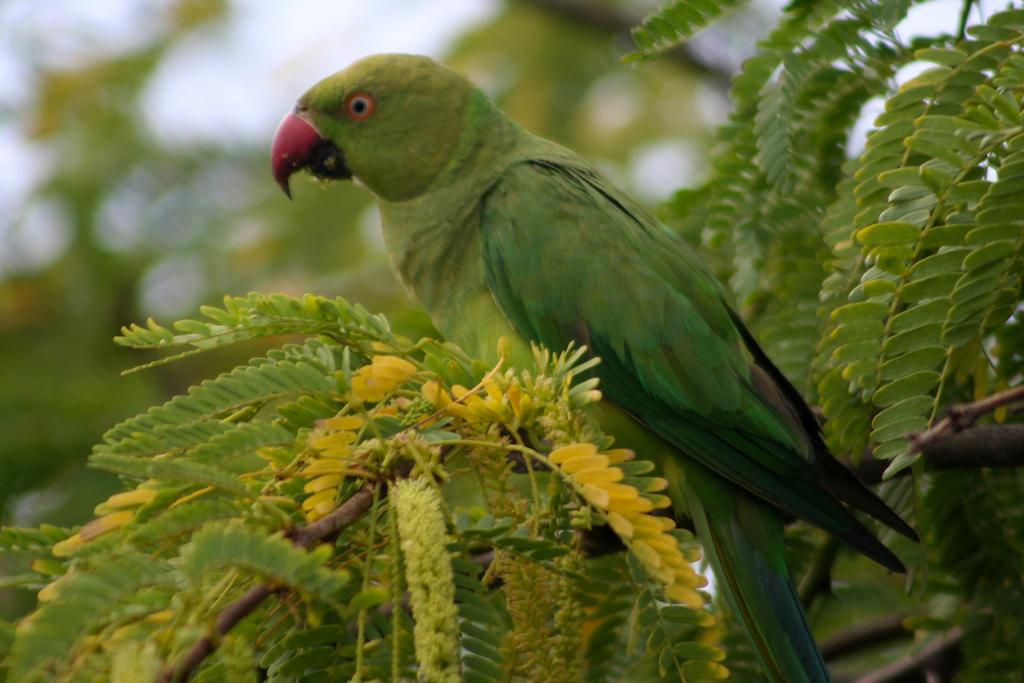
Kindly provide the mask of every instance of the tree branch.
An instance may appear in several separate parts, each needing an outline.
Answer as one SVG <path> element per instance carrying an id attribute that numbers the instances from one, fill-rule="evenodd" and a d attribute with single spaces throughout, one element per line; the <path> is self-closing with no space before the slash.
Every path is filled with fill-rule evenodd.
<path id="1" fill-rule="evenodd" d="M 333 539 L 339 533 L 358 519 L 368 510 L 372 503 L 374 490 L 372 486 L 367 485 L 348 499 L 343 505 L 315 522 L 298 528 L 289 536 L 295 545 L 302 548 L 309 548 L 316 542 Z"/>
<path id="2" fill-rule="evenodd" d="M 903 623 L 905 617 L 901 615 L 890 615 L 857 625 L 831 635 L 820 642 L 819 649 L 824 659 L 830 661 L 837 659 L 897 640 L 911 637 L 912 633 L 904 628 Z"/>
<path id="3" fill-rule="evenodd" d="M 979 425 L 968 430 L 953 434 L 940 441 L 934 441 L 924 447 L 923 456 L 931 469 L 954 469 L 972 467 L 1011 467 L 1024 466 L 1024 424 L 1005 424 L 1001 425 Z"/>
<path id="4" fill-rule="evenodd" d="M 157 678 L 158 683 L 185 682 L 204 660 L 217 649 L 220 641 L 234 626 L 251 613 L 270 595 L 287 587 L 270 583 L 252 586 L 245 594 L 222 611 L 218 616 L 212 633 L 202 638 L 193 645 L 176 666 L 165 669 Z M 298 528 L 288 536 L 297 547 L 308 548 L 318 542 L 332 538 L 361 517 L 372 505 L 375 490 L 370 486 L 366 486 L 353 495 L 342 505 L 324 517 L 308 525 Z"/>
<path id="5" fill-rule="evenodd" d="M 958 646 L 963 637 L 963 629 L 957 627 L 947 633 L 921 649 L 917 652 L 902 658 L 855 680 L 854 683 L 893 683 L 901 679 L 908 674 L 918 670 L 927 670 L 931 663 Z"/>
<path id="6" fill-rule="evenodd" d="M 978 425 L 964 431 L 949 434 L 940 439 L 931 440 L 920 452 L 929 470 L 974 469 L 988 467 L 1024 467 L 1024 424 L 997 424 L 993 425 Z M 846 462 L 862 481 L 868 484 L 878 483 L 890 461 L 873 457 L 868 451 L 856 465 Z M 910 473 L 911 469 L 904 469 L 895 476 L 904 476 Z"/>
<path id="7" fill-rule="evenodd" d="M 840 543 L 833 536 L 828 535 L 816 553 L 812 564 L 799 584 L 798 593 L 801 604 L 805 610 L 809 609 L 816 597 L 820 594 L 831 592 L 831 578 L 832 568 L 840 550 Z"/>
<path id="8" fill-rule="evenodd" d="M 971 8 L 974 4 L 974 0 L 963 0 L 958 26 L 957 34 L 956 34 L 958 43 L 966 37 L 966 30 L 970 15 Z"/>
<path id="9" fill-rule="evenodd" d="M 530 4 L 575 23 L 583 24 L 616 36 L 629 36 L 630 29 L 642 23 L 642 17 L 625 15 L 600 3 L 584 0 L 520 0 L 526 4 Z M 664 56 L 678 63 L 689 70 L 705 77 L 722 90 L 727 91 L 730 87 L 732 75 L 728 70 L 700 59 L 687 46 L 678 46 L 665 52 Z"/>
<path id="10" fill-rule="evenodd" d="M 954 406 L 950 408 L 945 417 L 929 429 L 923 432 L 912 434 L 908 437 L 911 443 L 910 453 L 917 453 L 923 451 L 933 444 L 947 439 L 950 435 L 958 433 L 973 427 L 978 418 L 1003 406 L 1020 401 L 1024 401 L 1024 385 L 1003 391 L 973 402 Z"/>

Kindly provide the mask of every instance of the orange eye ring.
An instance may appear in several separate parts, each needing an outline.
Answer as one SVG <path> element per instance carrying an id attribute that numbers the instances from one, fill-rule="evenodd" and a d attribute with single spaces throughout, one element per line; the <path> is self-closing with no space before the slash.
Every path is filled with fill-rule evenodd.
<path id="1" fill-rule="evenodd" d="M 349 118 L 358 121 L 364 121 L 372 116 L 376 107 L 376 103 L 373 97 L 365 92 L 355 92 L 347 97 L 345 103 L 345 111 Z"/>

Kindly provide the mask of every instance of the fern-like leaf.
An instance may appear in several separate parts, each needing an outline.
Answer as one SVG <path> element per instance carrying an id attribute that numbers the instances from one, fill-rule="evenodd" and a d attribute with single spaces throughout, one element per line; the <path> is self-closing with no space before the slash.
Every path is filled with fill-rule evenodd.
<path id="1" fill-rule="evenodd" d="M 142 455 L 153 455 L 206 442 L 217 434 L 228 431 L 230 427 L 216 418 L 250 406 L 260 406 L 272 400 L 319 394 L 329 396 L 345 388 L 327 367 L 318 361 L 306 359 L 298 361 L 260 358 L 190 389 L 187 395 L 177 397 L 138 416 L 120 423 L 104 434 L 103 444 L 97 447 L 97 452 L 109 451 Z"/>
<path id="2" fill-rule="evenodd" d="M 279 535 L 270 535 L 239 523 L 229 522 L 208 525 L 195 534 L 192 540 L 182 551 L 182 569 L 193 583 L 198 583 L 207 572 L 227 567 L 236 567 L 270 580 L 277 581 L 329 602 L 335 601 L 349 579 L 348 573 L 342 570 L 330 570 L 323 566 L 323 557 L 301 550 Z"/>
<path id="3" fill-rule="evenodd" d="M 943 391 L 959 368 L 971 366 L 980 352 L 979 341 L 1011 314 L 1018 297 L 1021 232 L 1008 218 L 1016 181 L 1012 171 L 993 182 L 985 177 L 985 168 L 1000 169 L 1012 159 L 1020 117 L 1021 77 L 1012 57 L 1024 40 L 1024 14 L 1012 11 L 991 18 L 998 31 L 975 30 L 982 37 L 953 48 L 919 50 L 917 57 L 932 60 L 935 66 L 904 85 L 887 103 L 851 181 L 840 188 L 854 197 L 841 196 L 829 215 L 834 227 L 832 274 L 825 282 L 823 298 L 830 307 L 831 324 L 821 346 L 819 391 L 828 420 L 827 428 L 833 447 L 840 451 L 858 453 L 872 443 L 876 457 L 893 460 L 889 474 L 912 463 L 905 436 L 926 426 L 939 410 Z"/>
<path id="4" fill-rule="evenodd" d="M 254 497 L 255 493 L 251 490 L 239 479 L 227 471 L 210 465 L 178 459 L 160 459 L 138 458 L 110 453 L 94 453 L 89 460 L 91 466 L 110 471 L 133 478 L 143 480 L 152 478 L 201 486 L 208 486 L 243 497 Z"/>
<path id="5" fill-rule="evenodd" d="M 141 554 L 128 553 L 107 558 L 89 570 L 76 572 L 61 579 L 56 598 L 40 607 L 29 621 L 23 623 L 11 651 L 9 663 L 12 680 L 22 681 L 49 680 L 53 670 L 49 668 L 57 661 L 69 662 L 76 644 L 94 624 L 106 623 L 113 613 L 129 604 L 140 588 L 168 581 L 170 569 L 166 563 Z"/>
<path id="6" fill-rule="evenodd" d="M 740 0 L 671 0 L 645 18 L 641 25 L 632 29 L 632 37 L 639 51 L 626 56 L 629 61 L 655 55 L 675 47 L 740 4 Z"/>
<path id="7" fill-rule="evenodd" d="M 115 338 L 115 343 L 135 348 L 159 348 L 192 347 L 186 351 L 139 367 L 134 370 L 148 368 L 200 352 L 260 337 L 289 334 L 321 335 L 353 345 L 373 341 L 397 343 L 386 321 L 382 316 L 369 314 L 362 306 L 350 304 L 340 297 L 332 300 L 312 295 L 296 298 L 284 295 L 251 293 L 243 297 L 225 296 L 223 308 L 204 306 L 200 310 L 207 320 L 183 320 L 176 323 L 177 334 L 150 318 L 145 326 L 134 324 L 122 328 L 122 335 Z"/>
<path id="8" fill-rule="evenodd" d="M 510 628 L 509 618 L 500 605 L 500 597 L 489 593 L 485 586 L 480 582 L 481 566 L 463 555 L 453 557 L 452 564 L 455 581 L 456 597 L 459 613 L 460 644 L 462 648 L 463 679 L 468 683 L 492 683 L 507 680 L 506 665 L 503 654 L 503 638 Z M 454 544 L 449 549 L 455 551 L 464 550 L 465 546 Z"/>
<path id="9" fill-rule="evenodd" d="M 70 530 L 50 525 L 42 525 L 37 528 L 26 528 L 8 527 L 0 528 L 0 555 L 50 556 L 52 546 L 72 535 Z"/>

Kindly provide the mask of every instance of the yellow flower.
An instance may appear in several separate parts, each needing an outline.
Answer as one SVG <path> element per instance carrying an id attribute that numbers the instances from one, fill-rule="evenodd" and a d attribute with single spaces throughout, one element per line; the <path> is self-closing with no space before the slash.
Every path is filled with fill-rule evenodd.
<path id="1" fill-rule="evenodd" d="M 340 415 L 317 421 L 316 428 L 308 437 L 308 444 L 316 453 L 299 472 L 299 476 L 311 479 L 304 486 L 304 492 L 312 494 L 301 503 L 303 511 L 308 520 L 314 521 L 334 510 L 337 506 L 337 493 L 346 473 L 351 469 L 349 459 L 352 447 L 359 439 L 359 432 L 365 422 L 363 417 L 356 415 Z"/>
<path id="2" fill-rule="evenodd" d="M 37 599 L 40 603 L 52 601 L 57 595 L 59 590 L 58 581 L 54 581 L 48 584 L 38 591 L 37 595 Z"/>
<path id="3" fill-rule="evenodd" d="M 395 388 L 396 384 L 388 380 L 382 380 L 372 377 L 372 371 L 365 371 L 372 366 L 365 366 L 353 375 L 351 382 L 351 395 L 354 400 L 373 402 L 379 401 Z"/>
<path id="4" fill-rule="evenodd" d="M 145 617 L 144 622 L 151 623 L 164 624 L 170 622 L 174 615 L 174 611 L 171 609 L 166 609 L 151 613 Z"/>
<path id="5" fill-rule="evenodd" d="M 362 417 L 353 415 L 339 415 L 332 418 L 317 421 L 315 430 L 309 435 L 308 442 L 310 447 L 318 452 L 319 456 L 324 458 L 341 459 L 345 458 L 351 453 L 351 447 L 358 439 L 358 431 L 365 421 Z"/>
<path id="6" fill-rule="evenodd" d="M 355 400 L 370 402 L 378 402 L 415 374 L 417 369 L 414 364 L 402 358 L 395 356 L 373 356 L 371 363 L 360 368 L 354 373 L 351 383 L 351 397 Z"/>
<path id="7" fill-rule="evenodd" d="M 620 481 L 623 477 L 623 473 L 621 469 L 613 467 L 592 469 L 576 472 L 573 477 L 576 482 L 582 484 L 587 484 L 608 483 Z"/>
<path id="8" fill-rule="evenodd" d="M 303 490 L 308 493 L 316 493 L 329 488 L 336 488 L 340 485 L 342 478 L 340 474 L 333 473 L 317 477 L 306 483 Z"/>
<path id="9" fill-rule="evenodd" d="M 619 449 L 612 449 L 604 453 L 609 457 L 611 464 L 620 464 L 624 462 L 630 461 L 635 458 L 635 453 L 629 449 L 621 448 Z"/>
<path id="10" fill-rule="evenodd" d="M 452 387 L 452 394 L 457 402 L 453 401 L 448 403 L 446 410 L 450 413 L 467 421 L 473 422 L 478 420 L 477 415 L 470 409 L 468 404 L 474 400 L 479 401 L 479 397 L 469 395 L 469 390 L 459 384 Z"/>
<path id="11" fill-rule="evenodd" d="M 436 407 L 468 422 L 510 422 L 521 417 L 532 405 L 528 397 L 521 394 L 518 389 L 512 390 L 515 385 L 511 385 L 507 395 L 493 378 L 483 383 L 484 395 L 482 396 L 461 385 L 452 385 L 451 395 L 436 381 L 432 380 L 425 383 L 422 388 L 423 396 Z"/>
<path id="12" fill-rule="evenodd" d="M 55 544 L 52 549 L 52 554 L 57 557 L 64 557 L 70 555 L 78 548 L 101 535 L 125 525 L 133 519 L 136 511 L 135 507 L 151 500 L 156 495 L 155 491 L 144 489 L 137 489 L 133 491 L 113 495 L 105 502 L 96 507 L 96 513 L 102 515 L 82 527 L 79 532 Z M 129 506 L 133 506 L 128 509 L 118 509 Z"/>
<path id="13" fill-rule="evenodd" d="M 648 498 L 642 497 L 638 497 L 630 499 L 623 499 L 617 500 L 613 506 L 608 509 L 619 512 L 628 516 L 647 513 L 653 510 L 654 506 Z"/>
<path id="14" fill-rule="evenodd" d="M 82 538 L 80 533 L 76 533 L 68 538 L 54 544 L 51 552 L 56 557 L 65 557 L 70 555 L 78 548 L 82 546 L 85 542 Z"/>
<path id="15" fill-rule="evenodd" d="M 595 470 L 599 470 L 607 468 L 610 462 L 608 457 L 603 455 L 593 454 L 595 455 L 583 455 L 566 461 L 562 463 L 562 470 L 568 474 L 584 473 Z"/>
<path id="16" fill-rule="evenodd" d="M 349 431 L 337 431 L 324 434 L 318 434 L 314 431 L 309 440 L 309 445 L 323 455 L 330 457 L 346 457 L 351 451 L 350 446 L 357 440 L 357 434 Z"/>
<path id="17" fill-rule="evenodd" d="M 521 418 L 523 401 L 523 395 L 519 388 L 517 383 L 514 382 L 509 385 L 506 394 L 507 395 L 514 414 L 517 418 Z"/>
<path id="18" fill-rule="evenodd" d="M 134 510 L 123 510 L 108 514 L 102 517 L 98 518 L 87 524 L 79 532 L 83 541 L 89 541 L 103 534 L 118 528 L 131 521 L 135 514 Z"/>
<path id="19" fill-rule="evenodd" d="M 133 490 L 112 495 L 103 503 L 96 506 L 94 512 L 99 515 L 104 515 L 119 509 L 140 506 L 150 502 L 156 497 L 157 491 L 153 489 L 137 488 Z"/>
<path id="20" fill-rule="evenodd" d="M 337 506 L 337 488 L 326 488 L 315 493 L 304 500 L 302 504 L 302 508 L 305 512 L 307 519 L 314 521 L 334 510 Z"/>
<path id="21" fill-rule="evenodd" d="M 666 588 L 666 596 L 675 601 L 686 605 L 695 609 L 701 609 L 704 605 L 704 598 L 700 593 L 685 586 L 678 582 L 676 582 Z"/>
<path id="22" fill-rule="evenodd" d="M 636 532 L 636 526 L 628 518 L 617 512 L 609 512 L 607 518 L 609 525 L 616 534 L 621 538 L 627 541 L 631 540 L 634 536 Z"/>
<path id="23" fill-rule="evenodd" d="M 553 450 L 547 459 L 573 482 L 587 502 L 605 512 L 608 524 L 645 568 L 650 576 L 662 584 L 669 599 L 696 609 L 704 608 L 705 598 L 697 589 L 706 585 L 706 579 L 694 571 L 690 563 L 700 558 L 691 552 L 684 554 L 676 538 L 669 533 L 676 527 L 671 518 L 649 514 L 655 509 L 668 508 L 672 502 L 668 497 L 655 493 L 667 489 L 668 481 L 659 477 L 625 479 L 623 469 L 615 466 L 632 460 L 636 455 L 628 449 L 614 449 L 601 454 L 596 445 L 589 443 L 575 443 Z"/>
<path id="24" fill-rule="evenodd" d="M 511 414 L 509 407 L 504 404 L 504 394 L 493 380 L 488 380 L 484 385 L 486 399 L 477 394 L 467 395 L 469 390 L 457 385 L 453 387 L 453 391 L 459 399 L 465 397 L 464 402 L 472 417 L 481 422 L 495 422 L 507 420 Z"/>
<path id="25" fill-rule="evenodd" d="M 323 420 L 317 424 L 317 427 L 325 430 L 338 431 L 356 431 L 360 429 L 364 423 L 364 419 L 360 416 L 354 415 L 341 415 Z"/>
<path id="26" fill-rule="evenodd" d="M 437 380 L 429 380 L 421 385 L 421 392 L 425 399 L 437 408 L 442 409 L 446 408 L 451 402 L 451 396 Z"/>
<path id="27" fill-rule="evenodd" d="M 347 460 L 339 457 L 319 457 L 314 459 L 300 472 L 300 476 L 316 477 L 321 475 L 330 474 L 341 474 L 347 469 Z"/>
<path id="28" fill-rule="evenodd" d="M 324 500 L 319 503 L 310 510 L 308 510 L 306 514 L 309 521 L 315 521 L 325 516 L 337 508 L 337 502 L 333 500 Z"/>
<path id="29" fill-rule="evenodd" d="M 41 602 L 48 602 L 54 600 L 58 595 L 64 581 L 68 580 L 74 573 L 74 569 L 69 569 L 67 573 L 59 577 L 41 589 L 37 594 L 37 599 Z"/>
<path id="30" fill-rule="evenodd" d="M 598 446 L 588 443 L 577 443 L 557 448 L 548 455 L 548 460 L 553 464 L 560 465 L 567 461 L 580 457 L 592 456 L 598 452 Z"/>

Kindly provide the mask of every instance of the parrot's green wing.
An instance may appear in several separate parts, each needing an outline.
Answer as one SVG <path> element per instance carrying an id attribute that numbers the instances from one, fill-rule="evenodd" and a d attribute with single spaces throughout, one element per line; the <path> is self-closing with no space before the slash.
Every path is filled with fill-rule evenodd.
<path id="1" fill-rule="evenodd" d="M 902 563 L 841 504 L 840 497 L 905 532 L 910 528 L 827 454 L 816 433 L 808 433 L 802 400 L 766 358 L 767 370 L 753 363 L 743 343 L 755 344 L 726 304 L 719 284 L 693 251 L 668 230 L 566 153 L 562 158 L 533 158 L 510 167 L 484 198 L 482 206 L 483 255 L 489 287 L 502 310 L 521 334 L 550 348 L 563 348 L 570 340 L 584 344 L 603 359 L 597 370 L 604 394 L 665 440 L 709 469 L 778 508 L 826 530 L 887 567 L 902 571 Z M 753 361 L 764 354 L 754 344 Z"/>

